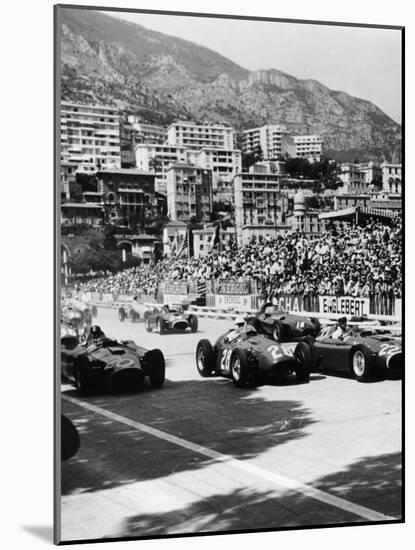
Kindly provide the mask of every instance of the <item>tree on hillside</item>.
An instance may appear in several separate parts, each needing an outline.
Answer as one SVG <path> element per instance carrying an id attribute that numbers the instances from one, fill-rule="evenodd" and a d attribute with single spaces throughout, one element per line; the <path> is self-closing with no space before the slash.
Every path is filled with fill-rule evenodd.
<path id="1" fill-rule="evenodd" d="M 242 166 L 243 170 L 248 170 L 250 166 L 254 164 L 263 160 L 263 153 L 262 149 L 260 145 L 259 145 L 254 148 L 254 150 L 248 153 L 242 153 Z"/>

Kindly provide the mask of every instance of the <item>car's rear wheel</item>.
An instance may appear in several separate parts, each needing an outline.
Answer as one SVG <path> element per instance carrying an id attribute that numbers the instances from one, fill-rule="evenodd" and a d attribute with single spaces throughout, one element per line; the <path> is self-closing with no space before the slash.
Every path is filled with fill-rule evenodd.
<path id="1" fill-rule="evenodd" d="M 241 349 L 236 349 L 232 354 L 230 362 L 230 367 L 232 380 L 235 385 L 240 388 L 245 387 L 249 384 L 249 370 L 247 357 L 245 351 Z"/>
<path id="2" fill-rule="evenodd" d="M 90 366 L 89 363 L 89 358 L 80 356 L 75 364 L 74 369 L 75 386 L 81 396 L 85 396 L 89 395 L 92 391 L 93 386 L 90 374 L 89 373 Z"/>
<path id="3" fill-rule="evenodd" d="M 150 320 L 149 316 L 145 317 L 145 327 L 147 332 L 151 332 L 152 330 Z"/>
<path id="4" fill-rule="evenodd" d="M 123 307 L 120 307 L 118 311 L 119 320 L 123 323 L 126 317 L 126 313 Z"/>
<path id="5" fill-rule="evenodd" d="M 135 310 L 131 309 L 130 312 L 130 317 L 132 322 L 136 322 L 136 321 L 138 318 L 137 312 Z"/>
<path id="6" fill-rule="evenodd" d="M 196 364 L 199 374 L 203 377 L 210 377 L 215 368 L 215 354 L 211 344 L 208 339 L 204 339 L 199 341 L 197 345 L 196 354 Z"/>
<path id="7" fill-rule="evenodd" d="M 296 361 L 295 373 L 298 381 L 303 382 L 308 382 L 310 377 L 311 370 L 312 364 L 312 359 L 311 350 L 309 345 L 303 342 L 299 342 L 295 349 L 294 354 Z"/>
<path id="8" fill-rule="evenodd" d="M 190 315 L 189 321 L 190 327 L 192 332 L 197 332 L 198 328 L 198 318 L 194 315 Z"/>
<path id="9" fill-rule="evenodd" d="M 165 333 L 165 326 L 164 319 L 160 317 L 158 317 L 156 321 L 156 331 L 161 335 Z"/>
<path id="10" fill-rule="evenodd" d="M 158 349 L 153 349 L 148 352 L 146 357 L 147 363 L 148 373 L 150 381 L 151 387 L 156 388 L 160 388 L 164 384 L 165 378 L 165 361 L 163 353 Z"/>
<path id="11" fill-rule="evenodd" d="M 373 358 L 369 352 L 363 345 L 359 345 L 352 349 L 350 356 L 350 366 L 353 376 L 359 381 L 365 381 L 370 379 L 373 375 L 373 370 L 374 362 Z"/>

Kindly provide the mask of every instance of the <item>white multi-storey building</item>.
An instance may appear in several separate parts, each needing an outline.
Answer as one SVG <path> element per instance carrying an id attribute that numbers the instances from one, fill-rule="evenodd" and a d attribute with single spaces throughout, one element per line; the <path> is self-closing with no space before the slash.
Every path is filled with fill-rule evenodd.
<path id="1" fill-rule="evenodd" d="M 68 196 L 68 189 L 71 181 L 74 181 L 76 172 L 94 173 L 97 169 L 112 168 L 121 168 L 119 117 L 117 109 L 113 107 L 100 105 L 84 105 L 61 101 L 60 131 L 60 153 L 62 169 L 61 183 L 63 187 L 62 191 Z"/>
<path id="2" fill-rule="evenodd" d="M 156 177 L 155 182 L 156 191 L 163 194 L 167 194 L 167 171 L 172 164 L 179 163 L 187 163 L 186 148 L 178 146 L 165 144 L 140 144 L 135 147 L 135 155 L 136 167 L 141 170 L 155 172 Z"/>
<path id="3" fill-rule="evenodd" d="M 256 128 L 252 128 L 244 131 L 242 137 L 242 147 L 245 154 L 256 152 L 260 146 L 262 152 L 263 160 L 277 160 L 282 153 L 282 142 L 284 137 L 288 135 L 288 131 L 286 127 L 281 125 L 266 125 Z"/>
<path id="4" fill-rule="evenodd" d="M 234 181 L 235 203 L 235 221 L 238 246 L 249 242 L 252 236 L 272 236 L 276 234 L 278 225 L 283 224 L 288 210 L 288 199 L 280 190 L 280 174 L 265 172 L 266 171 L 257 172 L 253 171 L 236 174 Z"/>
<path id="5" fill-rule="evenodd" d="M 242 171 L 242 158 L 241 151 L 236 149 L 232 150 L 220 149 L 204 148 L 198 151 L 187 150 L 187 161 L 200 168 L 208 169 L 212 171 L 212 181 L 213 197 L 215 202 L 222 202 L 232 204 L 234 200 L 234 193 L 233 180 L 236 173 Z"/>
<path id="6" fill-rule="evenodd" d="M 206 123 L 202 124 L 198 124 L 194 122 L 186 121 L 178 121 L 167 127 L 167 144 L 178 146 L 183 146 L 189 149 L 199 149 L 204 148 L 225 149 L 230 150 L 234 149 L 235 137 L 234 130 L 231 126 L 224 124 Z"/>
<path id="7" fill-rule="evenodd" d="M 302 157 L 300 158 L 305 158 L 311 161 L 320 161 L 323 147 L 323 141 L 319 135 L 298 135 L 288 136 L 288 135 L 283 138 L 282 149 L 283 153 L 293 158 Z"/>
<path id="8" fill-rule="evenodd" d="M 402 194 L 402 164 L 383 162 L 380 167 L 382 171 L 382 178 L 383 190 L 387 193 Z"/>

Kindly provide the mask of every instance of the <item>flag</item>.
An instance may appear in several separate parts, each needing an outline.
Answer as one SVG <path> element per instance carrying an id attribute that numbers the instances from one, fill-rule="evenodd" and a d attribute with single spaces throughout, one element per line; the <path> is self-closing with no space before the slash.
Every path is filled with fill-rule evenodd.
<path id="1" fill-rule="evenodd" d="M 209 250 L 212 251 L 215 247 L 216 245 L 220 243 L 220 222 L 218 222 L 215 227 L 211 238 Z"/>
<path id="2" fill-rule="evenodd" d="M 186 233 L 182 238 L 182 240 L 180 246 L 178 247 L 177 256 L 179 258 L 186 252 L 188 244 L 188 232 L 186 229 Z"/>

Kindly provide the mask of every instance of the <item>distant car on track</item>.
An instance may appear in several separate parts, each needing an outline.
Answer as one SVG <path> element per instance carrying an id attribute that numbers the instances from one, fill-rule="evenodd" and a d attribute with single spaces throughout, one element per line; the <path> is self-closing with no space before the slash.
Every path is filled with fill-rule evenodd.
<path id="1" fill-rule="evenodd" d="M 232 330 L 220 337 L 213 346 L 208 339 L 199 340 L 196 350 L 196 363 L 199 374 L 204 377 L 215 375 L 231 378 L 234 384 L 239 387 L 243 387 L 260 382 L 268 376 L 274 374 L 284 375 L 295 373 L 299 382 L 308 382 L 311 369 L 311 356 L 310 347 L 302 342 L 279 343 L 261 334 L 251 327 L 238 330 Z"/>
<path id="2" fill-rule="evenodd" d="M 118 307 L 118 316 L 120 321 L 123 322 L 127 319 L 130 319 L 133 323 L 140 319 L 143 312 L 144 306 L 141 304 L 139 304 L 134 300 L 128 304 Z"/>
<path id="3" fill-rule="evenodd" d="M 89 341 L 89 336 L 86 344 L 80 345 L 74 334 L 66 333 L 61 338 L 61 357 L 62 375 L 73 382 L 81 395 L 86 395 L 98 389 L 107 390 L 116 392 L 120 390 L 140 387 L 145 379 L 149 379 L 151 387 L 159 388 L 163 385 L 165 377 L 165 362 L 163 354 L 159 349 L 148 350 L 138 345 L 131 340 L 119 341 L 103 336 L 96 341 Z"/>
<path id="4" fill-rule="evenodd" d="M 146 330 L 150 332 L 154 329 L 160 334 L 164 334 L 168 331 L 178 331 L 183 332 L 188 329 L 192 332 L 197 332 L 198 328 L 198 320 L 197 316 L 186 311 L 182 304 L 173 304 L 172 305 L 156 306 L 150 311 L 145 312 L 144 317 Z"/>
<path id="5" fill-rule="evenodd" d="M 255 316 L 250 316 L 247 320 L 251 325 L 255 327 L 257 331 L 277 341 L 286 341 L 295 340 L 308 335 L 315 336 L 319 334 L 321 326 L 317 318 L 302 316 L 279 310 L 278 307 L 270 303 L 265 303 L 259 310 Z"/>
<path id="6" fill-rule="evenodd" d="M 395 376 L 401 374 L 403 367 L 402 338 L 387 328 L 379 327 L 357 327 L 350 328 L 342 339 L 334 337 L 335 325 L 324 327 L 318 337 L 309 339 L 314 369 L 349 372 L 359 381 L 365 381 L 378 376 L 384 377 L 388 375 Z"/>

